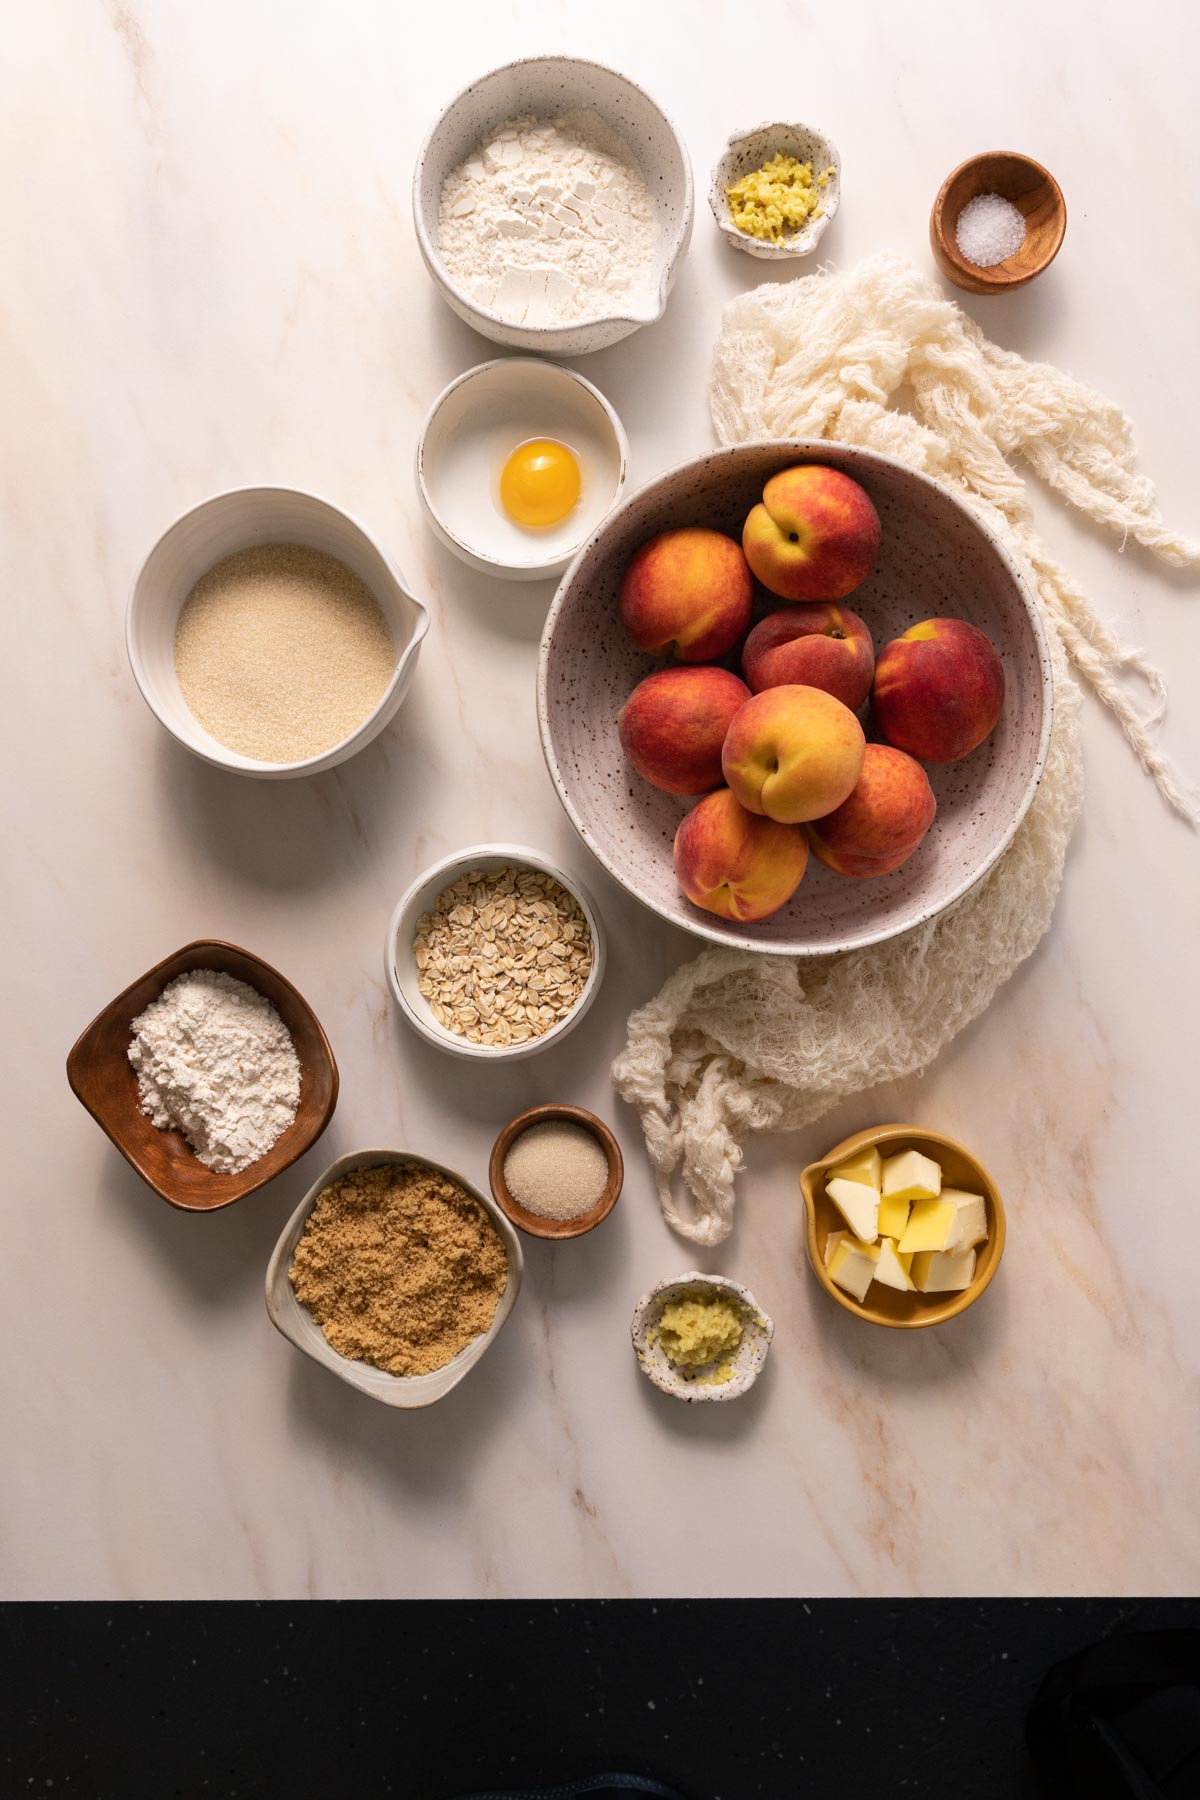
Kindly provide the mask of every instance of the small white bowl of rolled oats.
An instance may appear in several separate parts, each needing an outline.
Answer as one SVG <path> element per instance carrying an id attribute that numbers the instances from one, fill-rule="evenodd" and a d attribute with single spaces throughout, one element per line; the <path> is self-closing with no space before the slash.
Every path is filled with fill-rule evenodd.
<path id="1" fill-rule="evenodd" d="M 391 916 L 385 949 L 386 975 L 404 1018 L 423 1038 L 454 1055 L 479 1061 L 524 1059 L 561 1040 L 587 1012 L 598 990 L 605 963 L 605 940 L 596 907 L 581 882 L 533 850 L 516 844 L 475 845 L 431 865 L 408 888 Z"/>

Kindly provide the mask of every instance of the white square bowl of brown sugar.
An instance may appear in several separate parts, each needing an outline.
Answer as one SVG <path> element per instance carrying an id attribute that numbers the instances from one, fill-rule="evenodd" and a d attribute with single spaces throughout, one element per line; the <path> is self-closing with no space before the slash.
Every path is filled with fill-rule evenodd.
<path id="1" fill-rule="evenodd" d="M 127 609 L 126 643 L 134 678 L 151 711 L 179 743 L 213 765 L 239 773 L 279 779 L 318 773 L 345 761 L 372 740 L 391 720 L 408 690 L 430 614 L 361 524 L 329 502 L 301 490 L 265 485 L 220 493 L 188 511 L 159 538 L 136 577 Z"/>
<path id="2" fill-rule="evenodd" d="M 430 1043 L 456 1056 L 479 1062 L 526 1059 L 560 1042 L 582 1019 L 598 992 L 606 960 L 604 933 L 596 905 L 580 880 L 529 847 L 498 843 L 470 846 L 431 865 L 405 890 L 390 919 L 385 946 L 386 977 L 406 1022 Z"/>
<path id="3" fill-rule="evenodd" d="M 273 1324 L 298 1350 L 368 1396 L 394 1407 L 416 1410 L 447 1396 L 485 1355 L 516 1304 L 523 1272 L 523 1253 L 517 1232 L 492 1199 L 456 1171 L 414 1152 L 365 1149 L 339 1157 L 314 1184 L 287 1223 L 272 1253 L 265 1281 L 266 1310 Z"/>

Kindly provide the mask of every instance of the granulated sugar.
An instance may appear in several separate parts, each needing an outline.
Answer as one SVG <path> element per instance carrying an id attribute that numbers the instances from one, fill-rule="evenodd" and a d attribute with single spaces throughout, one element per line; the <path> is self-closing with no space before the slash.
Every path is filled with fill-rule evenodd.
<path id="1" fill-rule="evenodd" d="M 199 722 L 226 748 L 268 763 L 301 761 L 332 748 L 361 724 L 382 698 L 393 674 L 397 652 L 382 611 L 368 587 L 343 563 L 313 548 L 273 542 L 241 550 L 221 560 L 195 584 L 181 611 L 174 640 L 175 667 L 183 698 Z"/>

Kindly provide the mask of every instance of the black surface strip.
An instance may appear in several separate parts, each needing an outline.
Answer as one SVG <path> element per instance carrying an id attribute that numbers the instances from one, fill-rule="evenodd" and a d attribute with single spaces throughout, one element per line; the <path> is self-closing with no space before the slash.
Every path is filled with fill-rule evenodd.
<path id="1" fill-rule="evenodd" d="M 654 1777 L 691 1800 L 876 1800 L 1032 1800 L 1036 1790 L 1023 1742 L 1025 1710 L 1047 1666 L 1092 1642 L 1140 1628 L 1200 1625 L 1200 1605 L 1189 1600 L 979 1601 L 752 1601 L 10 1605 L 0 1610 L 1 1792 L 119 1800 L 204 1796 L 429 1800 L 556 1784 L 608 1769 Z"/>

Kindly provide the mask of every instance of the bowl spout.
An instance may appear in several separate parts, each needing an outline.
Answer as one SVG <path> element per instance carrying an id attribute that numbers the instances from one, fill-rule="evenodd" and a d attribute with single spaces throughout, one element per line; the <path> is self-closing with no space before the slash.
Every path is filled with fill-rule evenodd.
<path id="1" fill-rule="evenodd" d="M 427 604 L 411 592 L 402 580 L 396 582 L 396 596 L 407 625 L 407 642 L 400 659 L 402 663 L 413 657 L 430 629 L 431 613 Z"/>

